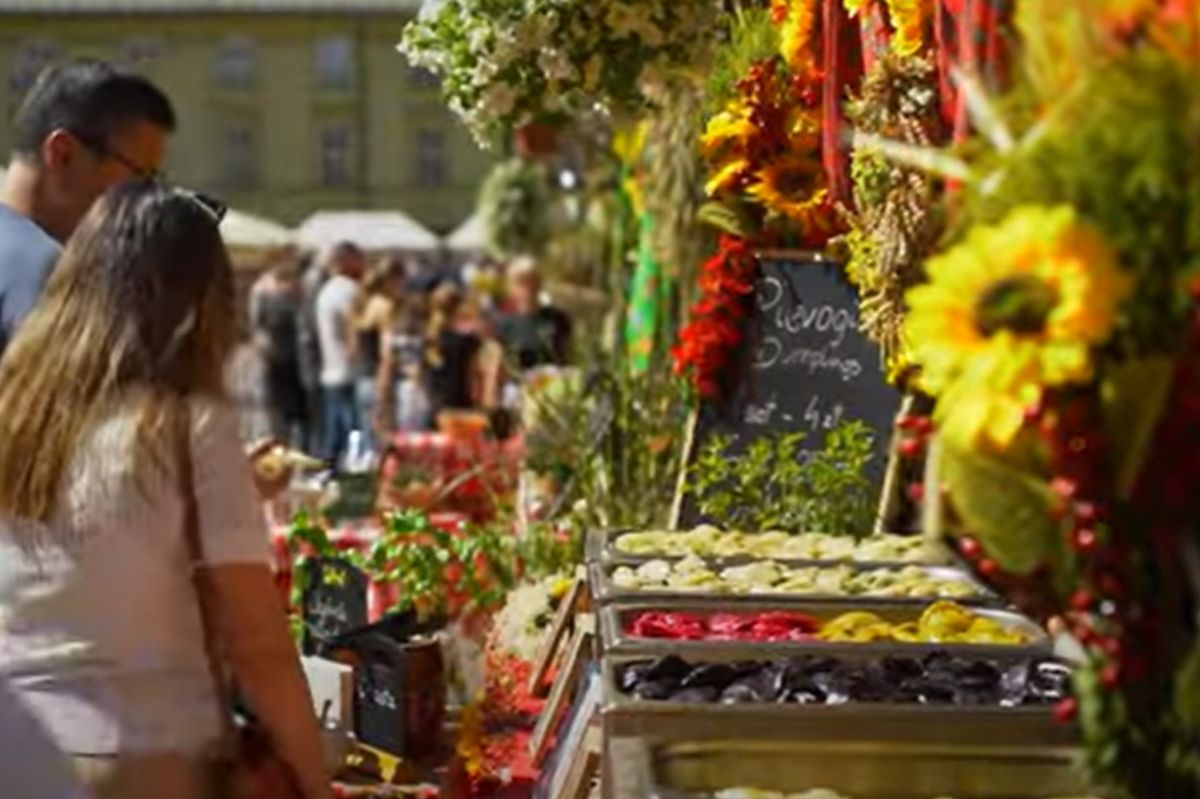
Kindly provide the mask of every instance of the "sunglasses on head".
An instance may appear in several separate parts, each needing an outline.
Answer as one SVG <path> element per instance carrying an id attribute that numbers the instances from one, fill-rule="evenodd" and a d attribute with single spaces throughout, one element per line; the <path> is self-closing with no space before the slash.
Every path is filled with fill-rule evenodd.
<path id="1" fill-rule="evenodd" d="M 214 224 L 219 225 L 225 217 L 229 207 L 219 200 L 202 193 L 180 187 L 172 187 L 176 193 L 190 200 L 209 215 L 212 219 Z"/>

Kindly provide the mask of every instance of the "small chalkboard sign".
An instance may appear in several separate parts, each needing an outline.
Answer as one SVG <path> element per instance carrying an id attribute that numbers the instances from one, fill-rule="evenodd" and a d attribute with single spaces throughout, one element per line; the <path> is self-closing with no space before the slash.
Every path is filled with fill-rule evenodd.
<path id="1" fill-rule="evenodd" d="M 301 600 L 301 610 L 305 628 L 303 644 L 304 653 L 310 655 L 319 653 L 322 645 L 343 634 L 366 626 L 368 617 L 368 579 L 364 573 L 349 563 L 339 559 L 315 558 L 305 564 L 305 584 Z"/>
<path id="2" fill-rule="evenodd" d="M 356 643 L 358 658 L 355 670 L 355 733 L 360 742 L 399 757 L 406 753 L 406 711 L 404 689 L 406 682 L 406 660 L 401 645 L 383 636 L 374 635 L 365 637 Z"/>
<path id="3" fill-rule="evenodd" d="M 894 422 L 901 398 L 899 392 L 884 379 L 879 348 L 859 330 L 858 297 L 838 264 L 818 254 L 783 251 L 760 253 L 753 308 L 739 352 L 732 362 L 738 364 L 736 373 L 729 376 L 732 389 L 724 403 L 702 403 L 691 438 L 689 460 L 714 435 L 732 436 L 734 452 L 742 451 L 753 439 L 779 433 L 806 432 L 805 452 L 821 449 L 826 433 L 844 421 L 861 420 L 875 433 L 875 455 L 868 469 L 874 484 L 882 484 Z M 676 522 L 687 526 L 700 521 L 692 504 L 684 500 Z"/>

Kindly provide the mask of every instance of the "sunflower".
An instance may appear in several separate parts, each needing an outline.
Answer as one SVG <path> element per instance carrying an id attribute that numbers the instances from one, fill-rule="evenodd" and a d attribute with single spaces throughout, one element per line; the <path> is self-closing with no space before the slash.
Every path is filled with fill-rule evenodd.
<path id="1" fill-rule="evenodd" d="M 795 223 L 803 232 L 808 233 L 824 225 L 828 193 L 825 183 L 825 173 L 819 160 L 815 157 L 791 154 L 770 163 L 755 173 L 754 178 L 747 191 L 748 195 L 770 211 L 778 214 Z"/>
<path id="2" fill-rule="evenodd" d="M 1071 207 L 1030 207 L 1017 209 L 998 225 L 976 227 L 960 245 L 926 263 L 930 282 L 908 291 L 907 339 L 914 362 L 920 366 L 922 388 L 939 398 L 938 413 L 946 437 L 967 446 L 987 441 L 1003 449 L 1010 443 L 1023 424 L 1026 410 L 1041 398 L 1044 387 L 1086 382 L 1093 374 L 1092 349 L 1108 340 L 1115 326 L 1120 304 L 1131 290 L 1131 279 L 1117 265 L 1114 252 L 1098 232 L 1078 219 Z"/>

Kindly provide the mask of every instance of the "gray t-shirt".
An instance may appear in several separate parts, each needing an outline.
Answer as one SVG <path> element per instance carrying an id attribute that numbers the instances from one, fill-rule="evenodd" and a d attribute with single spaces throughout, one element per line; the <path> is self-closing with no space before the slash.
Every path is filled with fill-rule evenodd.
<path id="1" fill-rule="evenodd" d="M 61 246 L 35 223 L 0 203 L 0 356 L 4 352 L 21 324 L 34 307 L 61 252 Z"/>

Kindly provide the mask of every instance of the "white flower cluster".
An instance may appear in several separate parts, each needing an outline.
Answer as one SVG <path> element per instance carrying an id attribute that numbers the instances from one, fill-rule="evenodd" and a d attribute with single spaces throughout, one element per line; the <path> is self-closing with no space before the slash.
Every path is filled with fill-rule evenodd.
<path id="1" fill-rule="evenodd" d="M 546 633 L 554 616 L 556 599 L 560 597 L 565 586 L 570 584 L 569 576 L 557 575 L 536 582 L 523 584 L 509 593 L 504 606 L 495 619 L 494 635 L 503 650 L 524 660 L 531 661 L 536 657 L 542 638 Z"/>
<path id="2" fill-rule="evenodd" d="M 707 60 L 715 40 L 719 0 L 446 0 L 433 12 L 410 24 L 399 47 L 412 64 L 440 74 L 451 109 L 462 116 L 480 141 L 487 144 L 498 132 L 548 118 L 569 118 L 589 110 L 622 111 L 646 104 L 644 88 L 662 83 L 672 75 L 693 72 Z"/>

